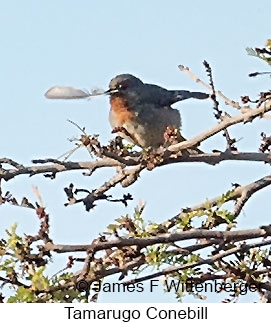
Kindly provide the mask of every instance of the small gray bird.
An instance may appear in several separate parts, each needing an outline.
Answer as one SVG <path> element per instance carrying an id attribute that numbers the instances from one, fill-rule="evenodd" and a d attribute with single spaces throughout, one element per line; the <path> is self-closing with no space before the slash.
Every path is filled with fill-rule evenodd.
<path id="1" fill-rule="evenodd" d="M 143 83 L 140 79 L 130 74 L 121 74 L 112 79 L 109 85 L 109 90 L 105 92 L 110 95 L 110 100 L 111 108 L 109 117 L 111 125 L 120 136 L 128 140 L 141 147 L 145 148 L 149 147 L 156 148 L 165 143 L 165 134 L 168 129 L 175 129 L 179 130 L 181 126 L 181 119 L 179 111 L 171 107 L 173 103 L 191 98 L 200 99 L 200 100 L 210 98 L 209 94 L 198 92 L 192 92 L 184 90 L 168 90 L 156 85 Z M 183 141 L 184 139 L 179 133 L 178 141 Z M 200 152 L 197 148 L 196 152 Z"/>

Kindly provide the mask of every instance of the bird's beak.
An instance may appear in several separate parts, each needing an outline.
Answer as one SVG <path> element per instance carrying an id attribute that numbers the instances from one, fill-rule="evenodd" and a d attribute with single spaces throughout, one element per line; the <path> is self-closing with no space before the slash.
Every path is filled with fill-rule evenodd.
<path id="1" fill-rule="evenodd" d="M 108 89 L 108 90 L 104 92 L 104 94 L 111 95 L 111 94 L 119 92 L 118 91 L 118 89 Z"/>

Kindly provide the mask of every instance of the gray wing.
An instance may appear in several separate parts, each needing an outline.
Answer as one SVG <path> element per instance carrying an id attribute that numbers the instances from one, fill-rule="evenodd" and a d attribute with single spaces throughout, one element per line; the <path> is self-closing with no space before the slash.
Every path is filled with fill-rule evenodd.
<path id="1" fill-rule="evenodd" d="M 159 86 L 151 84 L 144 84 L 144 86 L 141 90 L 141 94 L 140 95 L 142 102 L 151 103 L 153 103 L 157 108 L 166 106 L 170 106 L 176 102 L 192 98 L 196 99 L 200 99 L 200 100 L 209 98 L 210 96 L 211 95 L 205 93 L 199 92 L 192 92 L 185 90 L 168 90 Z"/>

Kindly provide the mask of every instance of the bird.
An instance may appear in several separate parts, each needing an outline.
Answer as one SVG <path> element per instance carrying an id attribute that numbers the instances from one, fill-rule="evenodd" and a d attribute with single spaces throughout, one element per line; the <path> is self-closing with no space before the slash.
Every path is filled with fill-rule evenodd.
<path id="1" fill-rule="evenodd" d="M 72 87 L 54 86 L 45 93 L 45 97 L 49 99 L 88 99 L 93 96 L 102 95 L 106 94 L 110 96 L 110 105 L 109 120 L 113 129 L 112 132 L 140 147 L 144 149 L 154 149 L 165 145 L 166 140 L 173 137 L 175 141 L 179 142 L 187 140 L 181 134 L 181 116 L 179 110 L 171 107 L 177 102 L 192 98 L 202 100 L 207 99 L 211 96 L 207 93 L 197 92 L 193 92 L 186 90 L 169 90 L 154 84 L 145 83 L 135 76 L 131 74 L 120 74 L 111 79 L 108 90 L 104 91 L 95 90 L 90 92 Z M 204 153 L 196 147 L 191 147 L 193 148 L 186 150 L 190 153 Z"/>
<path id="2" fill-rule="evenodd" d="M 154 84 L 143 83 L 139 78 L 130 74 L 120 74 L 113 78 L 109 84 L 109 88 L 105 93 L 110 95 L 110 107 L 109 120 L 114 132 L 123 138 L 142 148 L 157 148 L 164 145 L 165 141 L 165 135 L 167 131 L 179 132 L 178 137 L 178 142 L 186 140 L 179 131 L 181 127 L 181 116 L 179 111 L 171 106 L 180 101 L 192 98 L 202 100 L 209 98 L 210 94 L 199 92 L 193 92 L 185 90 L 169 90 Z M 201 153 L 203 152 L 196 148 L 189 151 L 195 153 Z"/>

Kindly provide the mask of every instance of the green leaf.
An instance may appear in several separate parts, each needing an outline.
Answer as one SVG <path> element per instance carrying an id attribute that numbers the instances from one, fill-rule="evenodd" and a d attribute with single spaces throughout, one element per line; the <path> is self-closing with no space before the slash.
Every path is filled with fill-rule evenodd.
<path id="1" fill-rule="evenodd" d="M 30 278 L 30 279 L 32 282 L 32 288 L 36 290 L 42 290 L 47 289 L 50 285 L 48 278 L 44 276 L 44 273 L 45 267 L 39 267 L 35 272 Z"/>
<path id="2" fill-rule="evenodd" d="M 29 303 L 34 301 L 35 297 L 34 291 L 32 291 L 29 289 L 23 288 L 25 287 L 19 286 L 16 293 L 14 296 L 9 297 L 8 302 L 9 303 L 25 303 L 25 302 Z"/>

